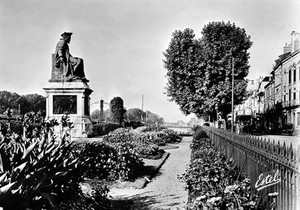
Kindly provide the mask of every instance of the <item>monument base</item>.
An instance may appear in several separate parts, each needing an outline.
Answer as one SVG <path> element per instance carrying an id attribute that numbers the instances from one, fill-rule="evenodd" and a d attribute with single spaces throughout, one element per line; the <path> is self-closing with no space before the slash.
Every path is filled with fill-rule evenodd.
<path id="1" fill-rule="evenodd" d="M 86 138 L 92 131 L 92 123 L 89 117 L 71 116 L 69 116 L 69 121 L 73 123 L 72 124 L 73 128 L 66 132 L 69 132 L 71 136 L 71 139 L 82 138 Z M 47 117 L 47 119 L 53 119 L 57 120 L 58 123 L 59 121 L 59 125 L 54 127 L 54 134 L 59 138 L 60 138 L 64 135 L 63 134 L 65 131 L 61 124 L 61 122 L 62 116 L 54 116 L 50 117 Z"/>
<path id="2" fill-rule="evenodd" d="M 82 81 L 75 81 L 69 82 L 61 81 L 55 82 L 49 81 L 47 85 L 44 89 L 47 94 L 46 101 L 46 119 L 55 119 L 61 124 L 58 126 L 56 126 L 54 131 L 57 137 L 61 137 L 64 131 L 61 122 L 63 116 L 68 115 L 69 119 L 73 126 L 70 132 L 72 139 L 77 138 L 83 137 L 87 137 L 92 131 L 92 124 L 90 118 L 90 98 L 89 96 L 92 92 L 87 83 Z"/>

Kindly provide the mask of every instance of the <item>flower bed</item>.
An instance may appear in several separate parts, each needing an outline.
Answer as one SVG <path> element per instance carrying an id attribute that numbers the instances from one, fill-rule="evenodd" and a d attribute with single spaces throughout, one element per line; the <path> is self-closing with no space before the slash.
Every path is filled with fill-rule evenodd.
<path id="1" fill-rule="evenodd" d="M 260 209 L 257 205 L 257 196 L 251 193 L 250 180 L 240 173 L 233 159 L 227 159 L 219 152 L 214 149 L 210 139 L 208 139 L 206 133 L 201 128 L 197 128 L 193 137 L 193 141 L 191 145 L 192 152 L 191 153 L 191 162 L 188 168 L 181 178 L 186 184 L 186 188 L 188 191 L 188 198 L 187 209 L 192 210 L 211 209 L 215 210 L 220 209 L 241 209 L 245 210 L 256 209 Z"/>
<path id="2" fill-rule="evenodd" d="M 73 141 L 74 151 L 76 151 L 80 159 L 84 160 L 85 164 L 84 175 L 89 178 L 97 177 L 99 179 L 106 179 L 107 181 L 122 180 L 131 180 L 136 178 L 140 169 L 143 165 L 141 158 L 137 154 L 133 145 L 128 142 L 110 143 L 106 141 L 102 142 L 94 141 Z"/>
<path id="3" fill-rule="evenodd" d="M 103 137 L 103 142 L 107 143 L 114 147 L 121 144 L 127 144 L 127 146 L 131 145 L 132 147 L 131 152 L 134 152 L 138 156 L 142 158 L 151 158 L 156 157 L 163 153 L 159 150 L 159 146 L 164 146 L 168 143 L 177 143 L 181 141 L 182 137 L 178 136 L 175 132 L 169 129 L 165 129 L 158 131 L 150 131 L 140 132 L 136 130 L 131 129 L 119 128 L 108 134 Z"/>
<path id="4" fill-rule="evenodd" d="M 148 139 L 150 139 L 149 135 L 144 135 L 141 133 L 136 132 L 133 130 L 129 129 L 119 128 L 112 132 L 111 132 L 103 137 L 103 142 L 104 142 L 116 148 L 130 147 L 130 152 L 133 153 L 140 158 L 146 158 L 153 155 L 157 155 L 159 150 L 159 149 L 158 145 L 153 142 L 152 142 Z"/>
<path id="5" fill-rule="evenodd" d="M 174 131 L 173 130 L 161 127 L 159 127 L 155 129 L 153 129 L 149 127 L 141 127 L 134 130 L 137 132 L 138 132 L 143 140 L 144 141 L 150 142 L 155 144 L 159 146 L 164 146 L 169 143 L 178 143 L 182 141 L 182 136 L 179 135 Z"/>

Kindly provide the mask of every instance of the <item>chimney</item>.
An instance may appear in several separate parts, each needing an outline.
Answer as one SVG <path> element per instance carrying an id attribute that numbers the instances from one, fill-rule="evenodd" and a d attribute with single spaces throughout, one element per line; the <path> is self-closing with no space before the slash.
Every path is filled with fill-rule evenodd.
<path id="1" fill-rule="evenodd" d="M 290 52 L 291 52 L 291 44 L 288 45 L 286 42 L 285 45 L 283 48 L 283 52 L 284 54 Z"/>
<path id="2" fill-rule="evenodd" d="M 300 48 L 300 33 L 298 32 L 292 31 L 291 36 L 291 53 L 295 52 L 296 51 Z"/>

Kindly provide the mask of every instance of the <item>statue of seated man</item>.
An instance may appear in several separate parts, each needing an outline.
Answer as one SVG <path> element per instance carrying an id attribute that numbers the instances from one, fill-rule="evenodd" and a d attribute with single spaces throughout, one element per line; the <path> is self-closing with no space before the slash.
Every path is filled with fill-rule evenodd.
<path id="1" fill-rule="evenodd" d="M 85 77 L 83 61 L 83 59 L 75 57 L 72 56 L 69 51 L 69 47 L 68 45 L 70 42 L 72 33 L 70 32 L 63 32 L 65 33 L 61 34 L 61 38 L 59 42 L 57 43 L 55 53 L 55 61 L 54 66 L 58 69 L 62 63 L 64 71 L 64 76 L 69 80 L 73 80 L 80 79 L 84 81 L 88 81 Z"/>

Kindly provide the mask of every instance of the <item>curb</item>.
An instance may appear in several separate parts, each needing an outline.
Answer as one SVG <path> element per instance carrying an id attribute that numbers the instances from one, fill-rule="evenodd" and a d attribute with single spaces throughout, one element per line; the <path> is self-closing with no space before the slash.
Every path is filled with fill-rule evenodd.
<path id="1" fill-rule="evenodd" d="M 142 189 L 146 187 L 148 183 L 150 183 L 152 178 L 155 176 L 162 166 L 166 161 L 170 155 L 170 153 L 169 152 L 165 152 L 160 159 L 156 160 L 153 163 L 151 159 L 150 162 L 145 164 L 148 166 L 154 167 L 152 171 L 143 177 L 141 177 L 137 179 L 133 182 L 127 181 L 128 182 L 123 182 L 123 187 L 119 188 L 118 186 L 114 188 L 125 189 L 127 188 L 136 189 Z M 111 187 L 113 188 L 115 187 Z"/>
<path id="2" fill-rule="evenodd" d="M 141 189 L 146 187 L 148 183 L 150 183 L 152 178 L 153 178 L 155 174 L 159 171 L 162 166 L 168 158 L 170 155 L 170 153 L 169 152 L 165 152 L 162 157 L 161 160 L 161 161 L 156 167 L 152 174 L 148 176 L 145 176 L 145 177 L 138 180 L 135 182 L 139 182 L 138 186 L 135 186 L 136 189 Z"/>

